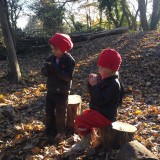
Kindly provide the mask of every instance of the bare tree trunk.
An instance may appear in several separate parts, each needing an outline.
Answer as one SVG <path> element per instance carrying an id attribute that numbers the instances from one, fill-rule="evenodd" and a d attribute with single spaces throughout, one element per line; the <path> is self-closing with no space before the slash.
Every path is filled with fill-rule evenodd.
<path id="1" fill-rule="evenodd" d="M 153 0 L 153 9 L 152 13 L 150 26 L 150 30 L 154 30 L 157 29 L 157 26 L 160 20 L 160 1 L 158 0 Z"/>
<path id="2" fill-rule="evenodd" d="M 89 28 L 89 15 L 87 13 L 86 15 L 87 26 L 87 30 L 89 30 L 90 26 Z"/>
<path id="3" fill-rule="evenodd" d="M 122 9 L 127 21 L 129 28 L 130 29 L 132 29 L 132 27 L 129 16 L 126 10 L 126 0 L 124 0 L 120 2 L 122 6 Z"/>
<path id="4" fill-rule="evenodd" d="M 1 17 L 0 15 L 1 25 L 2 29 L 5 42 L 8 53 L 9 63 L 11 78 L 14 83 L 16 83 L 20 80 L 21 76 L 21 74 L 17 58 L 16 53 L 15 47 L 13 41 L 11 34 L 10 27 L 9 28 L 8 13 L 8 9 L 6 0 L 1 0 L 0 3 L 0 13 Z"/>
<path id="5" fill-rule="evenodd" d="M 132 21 L 132 26 L 134 30 L 137 30 L 137 20 L 136 22 L 137 18 L 139 11 L 139 7 L 136 11 L 136 12 L 135 16 L 133 16 L 128 8 L 127 9 Z"/>
<path id="6" fill-rule="evenodd" d="M 115 19 L 113 13 L 112 15 L 112 10 L 111 5 L 109 5 L 107 6 L 108 12 L 108 14 L 111 20 L 114 24 L 116 28 L 119 27 L 118 21 Z M 107 15 L 106 14 L 106 16 L 107 16 Z"/>
<path id="7" fill-rule="evenodd" d="M 134 16 L 130 11 L 130 10 L 127 4 L 126 0 L 123 0 L 119 3 L 121 3 L 123 12 L 126 18 L 129 28 L 129 29 L 133 30 L 137 30 L 137 22 L 136 21 L 138 13 L 138 9 L 136 12 L 135 18 Z"/>
<path id="8" fill-rule="evenodd" d="M 143 31 L 149 30 L 149 28 L 146 15 L 146 7 L 145 0 L 138 0 L 138 2 L 140 13 L 140 18 L 141 24 Z"/>

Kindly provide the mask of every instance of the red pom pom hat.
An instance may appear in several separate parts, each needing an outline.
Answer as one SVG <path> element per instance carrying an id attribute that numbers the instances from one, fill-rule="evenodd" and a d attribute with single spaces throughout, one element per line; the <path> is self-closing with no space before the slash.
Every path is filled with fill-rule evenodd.
<path id="1" fill-rule="evenodd" d="M 63 52 L 65 52 L 71 50 L 73 48 L 73 44 L 70 37 L 68 35 L 59 33 L 56 33 L 54 36 L 49 39 L 49 42 L 55 46 Z"/>
<path id="2" fill-rule="evenodd" d="M 120 55 L 116 50 L 108 48 L 109 49 L 106 49 L 101 53 L 99 58 L 98 61 L 97 65 L 99 66 L 108 68 L 114 71 L 118 71 L 120 67 L 122 60 L 121 56 Z"/>

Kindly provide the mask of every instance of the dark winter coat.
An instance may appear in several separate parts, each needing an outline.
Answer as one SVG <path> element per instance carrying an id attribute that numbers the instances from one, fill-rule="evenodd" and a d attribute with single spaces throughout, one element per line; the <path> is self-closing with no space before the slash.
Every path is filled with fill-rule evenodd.
<path id="1" fill-rule="evenodd" d="M 53 55 L 52 55 L 48 57 L 44 66 L 41 71 L 42 75 L 47 76 L 47 87 L 48 91 L 52 93 L 69 94 L 70 89 L 71 87 L 73 75 L 75 65 L 75 61 L 72 56 L 68 53 L 66 53 L 59 59 L 59 63 L 57 65 L 56 62 L 56 57 Z"/>
<path id="2" fill-rule="evenodd" d="M 90 86 L 89 84 L 89 90 L 91 97 L 90 105 L 90 109 L 93 109 L 97 111 L 103 115 L 108 119 L 112 121 L 113 121 L 116 119 L 117 113 L 117 109 L 120 105 L 122 101 L 122 99 L 124 95 L 124 90 L 122 85 L 118 78 L 118 76 L 112 76 L 107 78 L 106 78 L 96 85 L 94 86 Z"/>

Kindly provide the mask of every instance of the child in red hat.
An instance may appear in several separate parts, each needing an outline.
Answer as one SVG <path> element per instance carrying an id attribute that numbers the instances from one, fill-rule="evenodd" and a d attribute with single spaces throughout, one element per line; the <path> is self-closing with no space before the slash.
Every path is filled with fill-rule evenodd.
<path id="1" fill-rule="evenodd" d="M 98 78 L 97 74 L 92 73 L 90 74 L 88 79 L 89 85 L 89 91 L 91 98 L 89 105 L 90 109 L 83 111 L 81 115 L 77 116 L 75 119 L 75 126 L 76 130 L 81 137 L 81 141 L 71 147 L 72 152 L 73 151 L 81 151 L 88 147 L 90 143 L 91 135 L 93 128 L 99 128 L 107 126 L 112 124 L 112 122 L 116 120 L 117 112 L 117 108 L 121 105 L 122 99 L 124 95 L 124 90 L 122 85 L 120 81 L 119 80 L 117 73 L 120 67 L 122 61 L 121 57 L 119 53 L 113 49 L 108 48 L 103 51 L 100 55 L 98 62 L 100 76 L 100 80 L 98 80 Z"/>
<path id="2" fill-rule="evenodd" d="M 75 61 L 72 56 L 67 52 L 72 49 L 73 45 L 71 39 L 68 35 L 59 33 L 56 33 L 54 36 L 49 39 L 50 46 L 52 53 L 47 59 L 41 71 L 42 75 L 46 76 L 47 78 L 47 86 L 46 107 L 46 133 L 49 137 L 53 137 L 57 140 L 59 140 L 65 138 L 65 119 L 67 104 L 68 97 L 71 87 L 72 79 L 75 66 Z"/>

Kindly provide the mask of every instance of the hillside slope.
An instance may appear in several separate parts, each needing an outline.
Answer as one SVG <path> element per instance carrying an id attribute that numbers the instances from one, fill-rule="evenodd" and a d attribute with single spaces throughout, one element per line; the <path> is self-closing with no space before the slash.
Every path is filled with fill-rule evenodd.
<path id="1" fill-rule="evenodd" d="M 81 95 L 83 100 L 82 107 L 86 108 L 89 101 L 86 84 L 87 84 L 88 74 L 92 72 L 97 73 L 97 63 L 96 65 L 97 58 L 102 49 L 104 49 L 108 47 L 116 49 L 121 55 L 123 60 L 122 66 L 120 72 L 120 76 L 125 88 L 126 94 L 121 108 L 119 109 L 118 120 L 126 122 L 135 125 L 138 129 L 135 135 L 135 139 L 136 139 L 143 144 L 154 153 L 158 156 L 160 142 L 159 135 L 160 125 L 159 127 L 160 117 L 159 118 L 160 105 L 160 32 L 153 31 L 155 32 L 142 32 L 128 33 L 119 35 L 109 36 L 88 41 L 81 42 L 74 45 L 74 49 L 71 52 L 76 61 L 76 66 L 71 94 L 77 94 Z M 42 53 L 29 56 L 19 56 L 18 58 L 23 76 L 22 80 L 18 85 L 14 84 L 14 85 L 7 81 L 3 77 L 7 71 L 7 61 L 0 61 L 0 66 L 1 70 L 0 75 L 0 103 L 12 104 L 15 109 L 17 114 L 17 118 L 14 123 L 10 122 L 8 118 L 4 121 L 0 121 L 1 126 L 0 129 L 0 135 L 1 139 L 0 144 L 0 155 L 9 159 L 26 159 L 26 157 L 33 157 L 36 155 L 40 155 L 43 157 L 46 153 L 46 148 L 50 147 L 43 132 L 44 128 L 43 121 L 44 123 L 44 117 L 45 95 L 46 94 L 45 83 L 46 79 L 40 75 L 40 70 L 44 62 L 48 55 L 48 53 Z M 56 149 L 62 154 L 63 152 L 62 145 Z M 109 160 L 116 159 L 113 155 Z"/>

